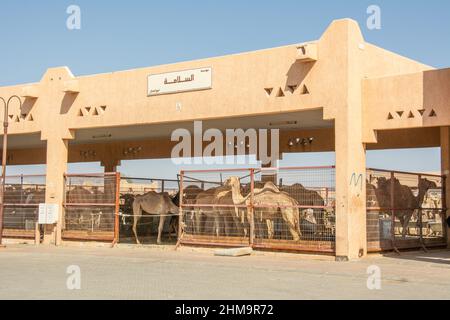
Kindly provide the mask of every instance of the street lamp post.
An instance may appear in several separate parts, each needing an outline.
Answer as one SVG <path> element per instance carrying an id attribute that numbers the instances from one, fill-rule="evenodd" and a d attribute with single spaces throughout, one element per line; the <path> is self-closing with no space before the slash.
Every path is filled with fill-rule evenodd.
<path id="1" fill-rule="evenodd" d="M 3 228 L 4 206 L 4 200 L 6 177 L 7 153 L 8 132 L 8 128 L 9 122 L 8 117 L 9 103 L 14 99 L 18 99 L 21 109 L 22 103 L 21 99 L 16 95 L 14 95 L 9 98 L 7 102 L 0 96 L 0 101 L 2 101 L 4 105 L 4 121 L 3 125 L 4 129 L 3 141 L 2 168 L 2 177 L 0 195 L 0 246 L 2 246 L 3 234 Z"/>

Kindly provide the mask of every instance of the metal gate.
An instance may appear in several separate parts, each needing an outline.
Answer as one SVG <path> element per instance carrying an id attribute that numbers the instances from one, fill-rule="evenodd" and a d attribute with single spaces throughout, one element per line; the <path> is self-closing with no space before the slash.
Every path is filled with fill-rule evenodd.
<path id="1" fill-rule="evenodd" d="M 117 241 L 119 229 L 119 199 L 120 177 L 120 173 L 106 173 L 102 174 L 70 174 L 65 175 L 65 186 L 64 217 L 62 225 L 62 236 L 63 240 L 97 241 Z"/>
<path id="2" fill-rule="evenodd" d="M 263 249 L 333 253 L 335 249 L 335 167 L 294 167 L 293 168 L 263 169 L 185 171 L 181 173 L 181 244 L 224 246 L 232 247 L 245 245 Z"/>
<path id="3" fill-rule="evenodd" d="M 3 237 L 7 238 L 28 239 L 35 239 L 36 225 L 38 221 L 38 216 L 39 204 L 45 202 L 46 179 L 46 175 L 18 175 L 16 176 L 10 176 L 6 177 L 4 198 Z"/>
<path id="4" fill-rule="evenodd" d="M 159 194 L 166 193 L 175 203 L 179 192 L 179 180 L 171 179 L 138 178 L 134 177 L 121 177 L 120 188 L 120 230 L 119 235 L 120 243 L 136 243 L 136 239 L 132 229 L 135 218 L 137 226 L 137 232 L 139 239 L 142 243 L 148 243 L 153 242 L 158 232 L 158 227 L 161 215 L 154 212 L 146 213 L 144 207 L 142 216 L 134 215 L 133 204 L 137 196 L 142 196 L 150 192 L 155 192 Z M 175 243 L 178 236 L 176 236 L 178 215 L 171 215 L 165 219 L 164 235 Z"/>
<path id="5" fill-rule="evenodd" d="M 445 196 L 445 176 L 373 169 L 367 169 L 367 228 L 368 250 L 372 252 L 391 250 L 422 248 L 446 245 L 446 236 L 445 215 L 446 211 Z"/>

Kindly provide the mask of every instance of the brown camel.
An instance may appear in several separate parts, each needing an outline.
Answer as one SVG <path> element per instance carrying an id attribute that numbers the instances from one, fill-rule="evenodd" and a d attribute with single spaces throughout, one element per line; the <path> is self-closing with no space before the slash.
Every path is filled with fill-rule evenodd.
<path id="1" fill-rule="evenodd" d="M 188 205 L 195 204 L 195 199 L 199 193 L 203 192 L 203 190 L 197 186 L 193 185 L 190 185 L 183 188 L 183 215 L 186 217 L 189 212 L 190 214 L 190 219 L 183 219 L 183 224 L 182 229 L 187 231 L 187 228 L 193 228 L 188 231 L 189 232 L 194 228 L 188 221 L 192 222 L 194 218 L 194 207 Z M 173 216 L 171 219 L 171 229 L 178 231 L 179 224 L 180 218 L 179 216 Z M 177 206 L 180 207 L 180 191 L 172 198 L 172 202 Z"/>
<path id="2" fill-rule="evenodd" d="M 157 243 L 161 245 L 161 239 L 165 221 L 166 217 L 171 215 L 175 215 L 179 213 L 179 208 L 175 205 L 170 197 L 167 193 L 160 194 L 152 191 L 145 194 L 136 196 L 133 203 L 133 231 L 136 238 L 137 244 L 140 244 L 137 233 L 137 224 L 144 214 L 149 215 L 160 216 L 160 221 L 158 231 Z"/>
<path id="3" fill-rule="evenodd" d="M 394 196 L 393 209 L 395 209 L 395 215 L 399 220 L 402 226 L 402 238 L 406 238 L 408 225 L 415 211 L 420 209 L 423 203 L 424 198 L 428 190 L 437 188 L 437 185 L 433 182 L 426 179 L 420 179 L 418 187 L 419 191 L 417 198 L 413 193 L 410 187 L 401 184 L 398 179 L 394 178 L 393 182 Z M 382 209 L 383 208 L 392 208 L 391 199 L 391 180 L 381 176 L 378 180 L 378 188 L 375 189 L 375 192 L 369 187 L 368 187 L 371 194 L 375 193 L 376 201 Z"/>
<path id="4" fill-rule="evenodd" d="M 322 234 L 326 232 L 325 210 L 323 209 L 310 208 L 308 209 L 301 209 L 301 219 L 300 224 L 302 233 L 317 234 Z M 281 188 L 281 190 L 288 193 L 292 198 L 296 200 L 299 205 L 304 206 L 311 206 L 315 207 L 320 206 L 324 206 L 325 202 L 318 192 L 306 188 L 301 184 L 297 183 L 290 186 L 285 186 Z"/>

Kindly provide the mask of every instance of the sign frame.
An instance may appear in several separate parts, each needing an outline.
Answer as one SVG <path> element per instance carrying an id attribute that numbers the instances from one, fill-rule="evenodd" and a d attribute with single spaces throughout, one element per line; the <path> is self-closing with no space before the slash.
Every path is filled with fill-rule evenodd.
<path id="1" fill-rule="evenodd" d="M 202 68 L 197 68 L 178 70 L 179 71 L 168 72 L 149 74 L 147 77 L 147 97 L 152 97 L 166 95 L 183 93 L 200 91 L 204 91 L 213 89 L 213 80 L 214 82 L 213 73 L 213 67 L 200 67 Z M 203 70 L 207 70 L 210 74 L 211 79 L 210 81 L 210 85 L 203 87 L 187 89 L 181 89 L 170 91 L 164 92 L 152 93 L 150 86 L 150 81 L 151 77 L 166 75 L 171 75 L 179 73 L 183 73 L 191 71 L 200 71 Z"/>
<path id="2" fill-rule="evenodd" d="M 57 204 L 41 203 L 39 206 L 38 219 L 38 223 L 42 225 L 50 225 L 58 223 L 59 217 L 59 205 Z"/>

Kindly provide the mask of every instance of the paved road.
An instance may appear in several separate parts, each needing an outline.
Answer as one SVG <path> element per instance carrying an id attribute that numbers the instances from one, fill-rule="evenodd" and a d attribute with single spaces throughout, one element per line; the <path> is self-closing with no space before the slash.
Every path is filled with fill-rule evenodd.
<path id="1" fill-rule="evenodd" d="M 101 247 L 38 247 L 21 245 L 0 249 L 0 299 L 336 299 L 450 299 L 450 250 L 426 253 L 408 253 L 399 257 L 395 255 L 370 257 L 359 262 L 338 263 L 327 257 L 306 256 L 266 253 L 257 253 L 253 256 L 237 258 L 213 257 L 213 251 L 184 248 L 177 252 L 167 247 L 148 247 L 144 248 L 122 247 L 113 249 Z M 67 290 L 67 268 L 72 265 L 79 266 L 81 274 L 81 290 Z M 367 268 L 374 265 L 381 269 L 381 290 L 368 290 L 367 285 Z"/>

